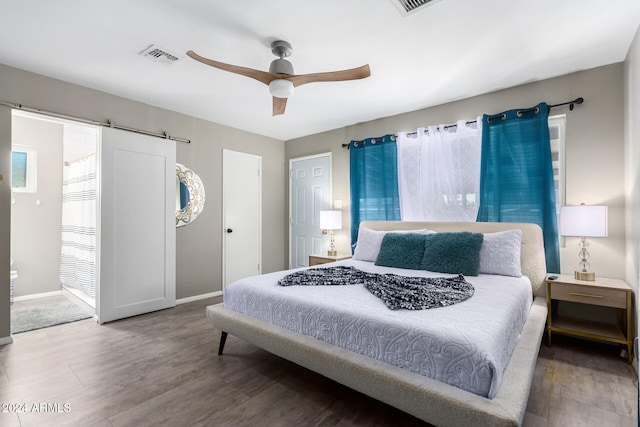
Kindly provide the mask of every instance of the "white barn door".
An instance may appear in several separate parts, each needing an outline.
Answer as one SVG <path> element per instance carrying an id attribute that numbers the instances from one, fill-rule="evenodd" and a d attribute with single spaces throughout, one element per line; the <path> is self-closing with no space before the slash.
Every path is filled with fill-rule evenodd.
<path id="1" fill-rule="evenodd" d="M 262 234 L 261 229 L 262 195 L 261 172 L 262 159 L 260 156 L 224 149 L 223 154 L 223 281 L 224 286 L 242 278 L 260 274 L 262 270 L 261 255 Z"/>
<path id="2" fill-rule="evenodd" d="M 300 158 L 290 160 L 290 268 L 307 267 L 309 255 L 324 253 L 327 248 L 319 224 L 319 211 L 324 210 L 329 210 L 331 203 L 331 157 L 330 153 Z"/>
<path id="3" fill-rule="evenodd" d="M 107 128 L 102 128 L 99 170 L 100 182 L 100 254 L 98 289 L 96 297 L 96 313 L 100 323 L 106 322 L 175 306 L 176 285 L 175 274 L 176 242 L 175 213 L 175 172 L 176 154 L 175 141 Z"/>

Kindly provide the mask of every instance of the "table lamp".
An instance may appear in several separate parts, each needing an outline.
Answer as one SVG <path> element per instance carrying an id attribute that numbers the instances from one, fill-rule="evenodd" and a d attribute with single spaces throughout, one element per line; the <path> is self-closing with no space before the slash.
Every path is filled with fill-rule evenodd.
<path id="1" fill-rule="evenodd" d="M 320 211 L 320 227 L 323 231 L 323 234 L 326 234 L 329 230 L 330 238 L 330 246 L 327 254 L 330 256 L 336 256 L 337 252 L 335 248 L 334 234 L 333 230 L 342 228 L 342 212 L 338 210 L 329 210 L 327 211 Z"/>
<path id="2" fill-rule="evenodd" d="M 607 206 L 587 206 L 582 204 L 579 206 L 567 206 L 561 207 L 560 214 L 560 232 L 562 236 L 577 237 L 582 238 L 579 244 L 580 250 L 579 254 L 580 260 L 579 264 L 580 270 L 575 271 L 575 279 L 580 280 L 591 281 L 595 280 L 595 273 L 589 271 L 590 265 L 588 261 L 590 255 L 587 249 L 589 245 L 587 237 L 608 237 L 608 219 Z"/>

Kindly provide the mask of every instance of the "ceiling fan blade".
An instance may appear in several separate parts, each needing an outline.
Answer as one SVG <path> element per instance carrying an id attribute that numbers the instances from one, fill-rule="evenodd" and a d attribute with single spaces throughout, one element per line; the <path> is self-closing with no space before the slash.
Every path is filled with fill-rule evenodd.
<path id="1" fill-rule="evenodd" d="M 305 84 L 315 82 L 345 81 L 366 78 L 370 76 L 370 68 L 368 64 L 363 66 L 351 69 L 339 71 L 297 75 L 283 78 L 291 81 L 295 87 Z"/>
<path id="2" fill-rule="evenodd" d="M 245 67 L 228 64 L 203 57 L 190 50 L 185 53 L 190 57 L 204 64 L 223 70 L 249 77 L 268 85 L 272 80 L 280 78 L 278 74 L 263 71 Z"/>
<path id="3" fill-rule="evenodd" d="M 286 106 L 287 100 L 287 98 L 283 98 L 273 97 L 273 116 L 280 115 L 284 114 Z"/>

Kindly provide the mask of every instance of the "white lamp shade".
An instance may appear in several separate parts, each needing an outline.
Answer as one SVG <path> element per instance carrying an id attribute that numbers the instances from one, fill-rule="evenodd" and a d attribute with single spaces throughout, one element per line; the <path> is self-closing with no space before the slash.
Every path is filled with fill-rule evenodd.
<path id="1" fill-rule="evenodd" d="M 607 206 L 582 206 L 567 206 L 561 207 L 560 214 L 560 234 L 564 236 L 577 237 L 608 237 L 608 219 Z"/>
<path id="2" fill-rule="evenodd" d="M 272 96 L 279 98 L 286 98 L 290 97 L 293 93 L 294 89 L 294 85 L 291 81 L 283 79 L 273 79 L 269 84 L 269 89 Z"/>
<path id="3" fill-rule="evenodd" d="M 342 212 L 338 210 L 331 210 L 327 211 L 320 211 L 320 228 L 326 230 L 333 230 L 342 228 Z"/>

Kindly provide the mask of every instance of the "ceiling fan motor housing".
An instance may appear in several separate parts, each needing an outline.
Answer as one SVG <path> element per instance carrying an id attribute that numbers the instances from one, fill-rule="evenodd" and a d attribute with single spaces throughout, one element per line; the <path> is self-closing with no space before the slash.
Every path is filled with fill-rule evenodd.
<path id="1" fill-rule="evenodd" d="M 283 74 L 294 75 L 294 69 L 292 63 L 285 59 L 276 59 L 271 62 L 269 72 L 277 74 Z"/>

